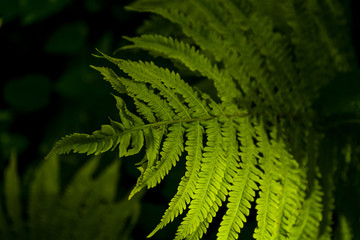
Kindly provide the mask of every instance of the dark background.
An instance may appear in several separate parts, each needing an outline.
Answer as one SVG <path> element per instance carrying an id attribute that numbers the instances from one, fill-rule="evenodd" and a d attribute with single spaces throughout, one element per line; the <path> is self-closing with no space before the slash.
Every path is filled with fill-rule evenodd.
<path id="1" fill-rule="evenodd" d="M 9 153 L 10 148 L 16 147 L 22 165 L 39 158 L 47 152 L 54 141 L 65 134 L 84 131 L 90 131 L 101 124 L 107 123 L 107 116 L 112 114 L 113 106 L 113 101 L 106 84 L 101 78 L 89 65 L 98 63 L 96 58 L 92 57 L 91 53 L 96 53 L 96 48 L 110 54 L 120 46 L 123 41 L 122 36 L 133 36 L 137 27 L 141 24 L 145 15 L 127 11 L 122 8 L 131 1 L 95 0 L 73 1 L 61 0 L 55 1 L 51 4 L 44 0 L 34 0 L 24 2 L 28 5 L 22 6 L 16 1 L 4 1 L 0 3 L 0 15 L 3 19 L 0 34 L 1 69 L 0 130 L 1 157 L 6 157 Z M 0 163 L 3 167 L 4 159 Z"/>

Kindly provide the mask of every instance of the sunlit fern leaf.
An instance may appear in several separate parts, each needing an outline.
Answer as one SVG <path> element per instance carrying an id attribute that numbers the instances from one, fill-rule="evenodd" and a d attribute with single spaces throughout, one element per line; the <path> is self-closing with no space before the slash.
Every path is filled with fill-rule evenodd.
<path id="1" fill-rule="evenodd" d="M 187 124 L 186 136 L 187 138 L 185 149 L 188 153 L 186 157 L 187 160 L 186 165 L 186 171 L 185 176 L 183 176 L 179 184 L 178 191 L 169 203 L 169 207 L 164 214 L 161 220 L 161 222 L 153 231 L 148 237 L 153 236 L 157 231 L 165 226 L 175 218 L 181 214 L 187 207 L 191 200 L 194 196 L 195 192 L 195 184 L 197 181 L 202 157 L 203 145 L 203 139 L 204 129 L 198 120 L 197 122 Z"/>
<path id="2" fill-rule="evenodd" d="M 123 130 L 121 125 L 113 122 L 113 126 L 107 125 L 103 125 L 101 130 L 94 131 L 92 135 L 84 134 L 74 134 L 66 136 L 55 145 L 53 151 L 48 155 L 48 159 L 54 153 L 59 154 L 63 154 L 68 153 L 72 151 L 80 153 L 95 154 L 99 154 L 99 153 L 107 151 L 117 145 L 120 141 L 119 137 L 116 134 L 115 129 L 119 130 Z"/>
<path id="3" fill-rule="evenodd" d="M 114 63 L 122 70 L 130 76 L 136 82 L 150 84 L 155 89 L 160 90 L 159 95 L 165 98 L 168 104 L 175 112 L 177 116 L 183 118 L 198 117 L 208 115 L 210 110 L 208 105 L 199 93 L 191 88 L 189 85 L 180 78 L 179 74 L 157 66 L 151 62 L 137 62 L 129 61 L 113 58 L 103 54 L 104 57 Z M 140 99 L 141 95 L 137 91 L 131 87 L 133 83 L 120 78 L 119 79 L 127 89 L 129 95 L 136 94 L 135 98 L 145 101 L 145 99 Z M 172 119 L 174 116 L 165 117 L 166 120 Z M 153 103 L 148 99 L 149 104 Z M 165 109 L 166 104 L 164 104 Z"/>
<path id="4" fill-rule="evenodd" d="M 232 118 L 224 120 L 219 121 L 222 123 L 222 132 L 224 148 L 225 157 L 226 161 L 224 163 L 224 176 L 221 181 L 220 189 L 216 197 L 220 199 L 221 201 L 211 207 L 211 211 L 208 213 L 206 218 L 201 222 L 200 227 L 190 236 L 194 239 L 198 239 L 202 237 L 207 231 L 212 220 L 215 216 L 214 212 L 218 212 L 219 208 L 226 199 L 229 193 L 232 189 L 232 184 L 234 184 L 234 179 L 240 167 L 239 162 L 240 162 L 239 155 L 239 143 L 237 139 L 237 130 L 238 123 Z"/>
<path id="5" fill-rule="evenodd" d="M 113 120 L 91 135 L 83 134 L 69 135 L 57 143 L 52 153 L 84 152 L 96 154 L 119 146 L 120 158 L 137 154 L 141 159 L 137 164 L 140 174 L 135 187 L 128 197 L 132 198 L 144 188 L 156 187 L 181 160 L 185 160 L 185 173 L 159 224 L 148 236 L 151 236 L 185 212 L 176 233 L 175 240 L 207 238 L 209 227 L 221 207 L 226 208 L 216 236 L 221 240 L 233 240 L 239 237 L 254 205 L 256 210 L 256 227 L 253 237 L 258 240 L 273 239 L 316 239 L 321 232 L 320 224 L 324 218 L 328 227 L 331 212 L 324 206 L 326 185 L 331 185 L 330 174 L 319 162 L 319 155 L 323 153 L 319 146 L 323 129 L 319 124 L 318 115 L 312 107 L 313 101 L 318 96 L 320 88 L 327 84 L 337 71 L 346 69 L 348 52 L 342 52 L 337 36 L 333 37 L 324 17 L 328 16 L 335 25 L 335 29 L 343 34 L 342 24 L 335 21 L 342 14 L 334 9 L 334 2 L 321 3 L 311 0 L 270 1 L 265 4 L 260 1 L 236 0 L 176 0 L 172 1 L 154 0 L 138 0 L 131 4 L 128 9 L 156 14 L 168 20 L 182 31 L 176 34 L 180 38 L 151 34 L 127 38 L 131 45 L 120 48 L 125 51 L 137 48 L 173 61 L 174 66 L 186 67 L 187 76 L 195 77 L 217 91 L 210 96 L 194 87 L 176 72 L 159 66 L 153 62 L 135 61 L 115 58 L 99 52 L 97 57 L 103 58 L 116 65 L 118 69 L 94 66 L 120 95 L 115 98 L 120 117 L 119 122 Z M 133 100 L 128 110 L 121 95 Z M 322 15 L 320 5 L 332 12 Z"/>
<path id="6" fill-rule="evenodd" d="M 240 97 L 241 93 L 237 91 L 234 83 L 227 72 L 220 71 L 215 65 L 214 67 L 210 60 L 201 54 L 193 47 L 186 43 L 178 41 L 169 37 L 164 37 L 160 35 L 144 35 L 140 37 L 129 38 L 125 38 L 135 44 L 127 46 L 122 49 L 139 48 L 160 53 L 167 57 L 180 61 L 192 71 L 197 71 L 205 77 L 214 81 L 214 84 L 218 91 L 218 94 L 223 102 L 232 102 L 236 98 Z M 232 88 L 236 91 L 229 92 L 227 88 Z"/>
<path id="7" fill-rule="evenodd" d="M 248 118 L 237 120 L 238 137 L 241 144 L 240 151 L 241 149 L 240 156 L 241 160 L 240 167 L 236 169 L 236 171 L 229 194 L 229 202 L 227 205 L 228 209 L 222 221 L 217 235 L 219 240 L 226 239 L 237 239 L 240 232 L 243 227 L 250 210 L 251 204 L 254 200 L 255 192 L 258 188 L 257 184 L 259 183 L 262 172 L 256 167 L 257 163 L 256 157 L 259 156 L 257 147 L 254 143 L 252 137 L 255 137 L 255 133 Z"/>
<path id="8" fill-rule="evenodd" d="M 111 120 L 111 125 L 102 125 L 100 130 L 94 131 L 91 135 L 87 134 L 76 134 L 69 135 L 58 141 L 54 147 L 52 152 L 46 157 L 49 158 L 54 154 L 62 154 L 72 152 L 70 151 L 81 153 L 93 154 L 97 155 L 119 146 L 119 157 L 133 155 L 139 152 L 143 146 L 144 138 L 141 128 L 136 129 L 137 125 L 142 127 L 143 123 L 141 119 L 127 110 L 121 98 L 115 96 L 120 114 L 121 123 Z"/>
<path id="9" fill-rule="evenodd" d="M 130 197 L 140 190 L 145 186 L 149 188 L 156 186 L 169 172 L 172 167 L 175 166 L 178 160 L 184 149 L 183 143 L 183 139 L 184 129 L 180 123 L 175 125 L 171 125 L 168 129 L 167 137 L 164 141 L 163 146 L 159 159 L 151 166 L 147 167 L 145 171 L 143 172 L 143 176 L 138 180 L 137 184 L 134 189 L 130 195 Z"/>
<path id="10" fill-rule="evenodd" d="M 212 220 L 219 208 L 225 200 L 227 193 L 225 176 L 227 167 L 225 147 L 221 144 L 224 140 L 222 133 L 221 126 L 219 122 L 212 120 L 204 122 L 205 128 L 205 133 L 207 137 L 207 141 L 203 151 L 202 165 L 198 176 L 198 180 L 196 184 L 197 188 L 194 196 L 189 207 L 189 211 L 184 218 L 178 229 L 176 239 L 183 239 L 199 230 L 197 235 L 201 237 L 206 231 L 207 227 L 203 227 L 203 225 L 207 226 Z"/>

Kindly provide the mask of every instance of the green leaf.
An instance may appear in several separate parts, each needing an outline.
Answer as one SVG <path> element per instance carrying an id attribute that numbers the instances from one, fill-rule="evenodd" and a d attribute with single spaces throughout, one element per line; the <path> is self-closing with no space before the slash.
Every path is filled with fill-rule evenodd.
<path id="1" fill-rule="evenodd" d="M 38 168 L 34 171 L 33 178 L 29 188 L 29 196 L 28 207 L 27 211 L 29 215 L 29 226 L 31 230 L 30 233 L 31 239 L 46 239 L 49 234 L 45 229 L 51 229 L 52 227 L 51 223 L 52 223 L 54 219 L 53 212 L 58 206 L 58 200 L 60 192 L 60 165 L 58 157 L 54 157 L 46 160 L 42 162 Z"/>
<path id="2" fill-rule="evenodd" d="M 17 234 L 21 234 L 23 226 L 22 217 L 22 208 L 21 199 L 22 195 L 21 186 L 21 182 L 20 178 L 18 174 L 17 160 L 17 156 L 15 150 L 11 152 L 9 165 L 6 167 L 4 175 L 4 190 L 5 204 L 9 218 L 11 219 L 12 223 L 11 229 L 13 229 Z"/>

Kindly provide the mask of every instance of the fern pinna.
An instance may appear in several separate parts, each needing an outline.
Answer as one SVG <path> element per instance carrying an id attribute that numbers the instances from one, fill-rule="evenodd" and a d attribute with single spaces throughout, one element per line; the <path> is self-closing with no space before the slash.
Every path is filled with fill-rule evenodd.
<path id="1" fill-rule="evenodd" d="M 328 184 L 334 173 L 336 164 L 322 168 L 321 146 L 324 133 L 317 124 L 318 115 L 312 105 L 322 87 L 327 85 L 336 73 L 350 70 L 351 56 L 342 38 L 346 30 L 340 3 L 335 0 L 323 1 L 310 0 L 270 1 L 225 0 L 183 0 L 179 1 L 139 0 L 129 6 L 130 10 L 149 12 L 161 16 L 142 29 L 144 34 L 138 37 L 126 38 L 130 43 L 124 50 L 141 49 L 170 60 L 184 73 L 184 67 L 196 77 L 207 81 L 207 88 L 216 88 L 216 96 L 195 87 L 176 72 L 160 67 L 152 62 L 134 61 L 112 57 L 100 52 L 99 57 L 108 60 L 120 69 L 116 70 L 106 67 L 95 67 L 121 96 L 115 96 L 120 122 L 113 120 L 91 135 L 74 133 L 60 140 L 49 155 L 73 152 L 99 154 L 118 147 L 120 158 L 137 154 L 143 159 L 137 164 L 141 174 L 129 198 L 144 188 L 152 188 L 159 184 L 184 155 L 186 160 L 186 171 L 159 224 L 148 236 L 149 238 L 185 211 L 187 212 L 177 230 L 175 239 L 201 239 L 221 207 L 227 208 L 218 230 L 217 239 L 237 239 L 250 213 L 251 207 L 255 204 L 257 225 L 253 235 L 253 239 L 332 239 L 333 187 Z M 123 100 L 122 95 L 132 97 L 136 112 L 130 111 Z M 345 217 L 344 226 L 350 226 Z M 183 33 L 175 31 L 179 26 Z"/>

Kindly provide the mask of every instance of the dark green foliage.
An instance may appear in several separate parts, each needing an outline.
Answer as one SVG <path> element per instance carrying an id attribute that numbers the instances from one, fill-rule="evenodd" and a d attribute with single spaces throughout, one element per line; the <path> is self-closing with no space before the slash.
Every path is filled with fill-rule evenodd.
<path id="1" fill-rule="evenodd" d="M 49 103 L 50 93 L 50 81 L 45 76 L 39 75 L 28 75 L 20 79 L 15 79 L 7 84 L 4 89 L 4 98 L 12 108 L 21 111 L 35 111 L 45 107 Z M 34 89 L 33 91 L 29 91 L 29 89 Z"/>
<path id="2" fill-rule="evenodd" d="M 16 17 L 21 17 L 22 24 L 26 25 L 31 24 L 35 22 L 40 21 L 49 16 L 59 11 L 67 5 L 69 4 L 70 0 L 58 0 L 54 1 L 42 0 L 25 0 L 23 1 L 0 1 L 0 13 L 6 22 L 7 21 L 11 20 Z"/>
<path id="3" fill-rule="evenodd" d="M 52 35 L 49 39 L 45 48 L 46 51 L 53 54 L 75 54 L 79 52 L 82 48 L 85 41 L 85 38 L 88 32 L 88 26 L 83 22 L 78 22 L 64 25 L 55 32 Z"/>
<path id="4" fill-rule="evenodd" d="M 94 172 L 98 168 L 100 157 L 93 157 L 78 171 L 62 193 L 61 191 L 60 176 L 60 160 L 56 157 L 45 161 L 31 173 L 30 182 L 26 184 L 28 194 L 24 196 L 23 186 L 17 172 L 17 160 L 14 151 L 10 160 L 10 164 L 5 171 L 3 196 L 0 200 L 0 239 L 32 239 L 36 240 L 47 239 L 124 239 L 128 239 L 132 229 L 138 218 L 140 211 L 140 198 L 135 198 L 129 201 L 125 198 L 115 202 L 118 181 L 120 161 L 118 159 L 104 169 L 100 175 L 94 178 Z M 26 204 L 22 204 L 24 197 Z M 26 214 L 26 219 L 22 216 Z"/>

